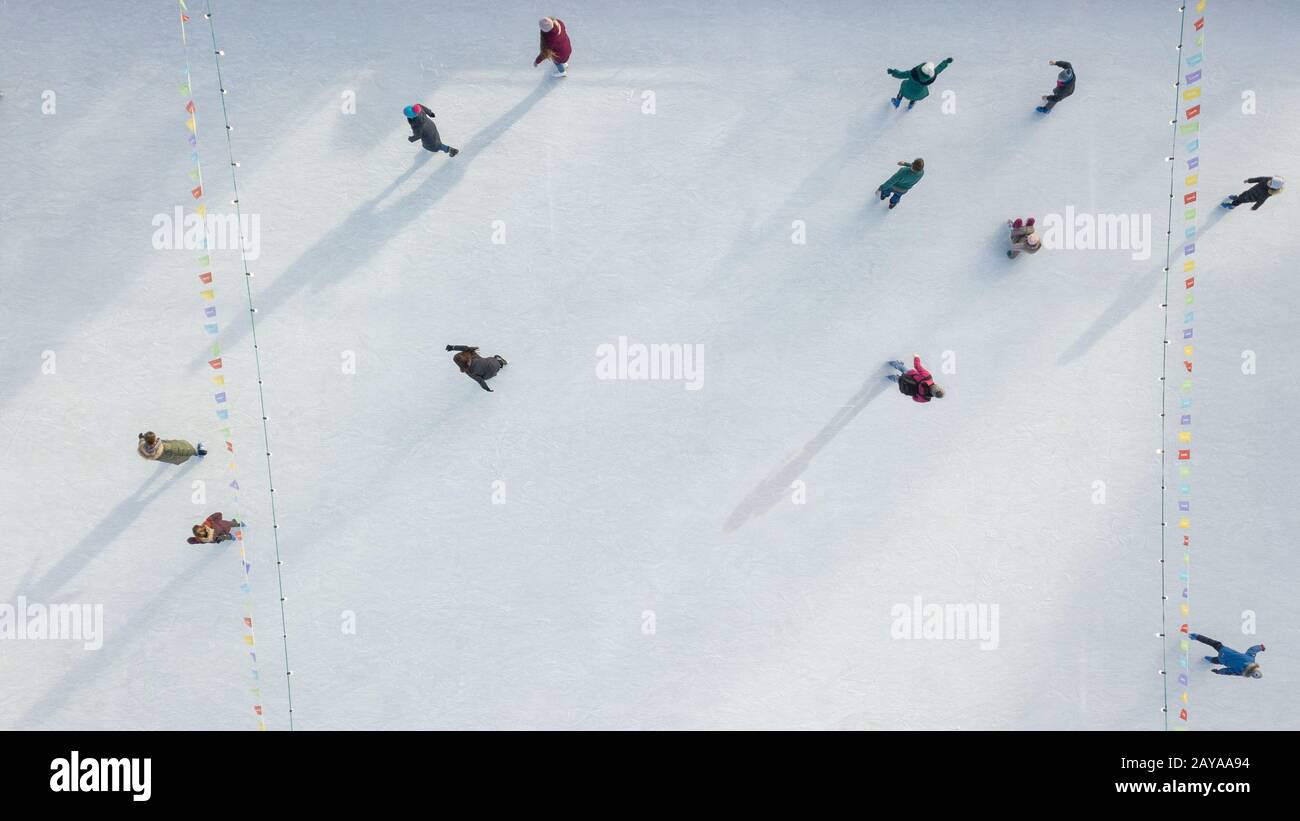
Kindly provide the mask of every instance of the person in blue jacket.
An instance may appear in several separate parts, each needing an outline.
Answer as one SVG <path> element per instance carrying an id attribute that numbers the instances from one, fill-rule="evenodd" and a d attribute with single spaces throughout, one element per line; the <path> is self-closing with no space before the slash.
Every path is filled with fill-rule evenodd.
<path id="1" fill-rule="evenodd" d="M 1256 653 L 1265 651 L 1265 646 L 1261 644 L 1254 645 L 1243 653 L 1225 646 L 1219 641 L 1194 633 L 1189 633 L 1188 637 L 1210 646 L 1216 650 L 1218 655 L 1205 657 L 1207 661 L 1224 666 L 1211 670 L 1215 674 L 1239 676 L 1259 679 L 1263 676 L 1255 660 Z"/>

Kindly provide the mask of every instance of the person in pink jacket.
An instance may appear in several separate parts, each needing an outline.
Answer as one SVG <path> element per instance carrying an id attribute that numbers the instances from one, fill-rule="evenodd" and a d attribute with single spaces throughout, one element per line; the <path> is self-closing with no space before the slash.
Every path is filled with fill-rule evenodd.
<path id="1" fill-rule="evenodd" d="M 534 62 L 535 67 L 545 59 L 551 59 L 556 66 L 558 75 L 564 75 L 572 50 L 566 24 L 557 18 L 545 17 L 539 21 L 540 35 L 540 44 L 539 53 Z"/>
<path id="2" fill-rule="evenodd" d="M 902 394 L 912 397 L 913 401 L 920 403 L 927 403 L 934 399 L 943 398 L 945 394 L 944 390 L 935 384 L 932 374 L 923 366 L 919 356 L 914 356 L 914 369 L 906 370 L 904 363 L 897 360 L 890 361 L 889 365 L 898 371 L 898 374 L 889 374 L 886 378 L 897 384 Z"/>

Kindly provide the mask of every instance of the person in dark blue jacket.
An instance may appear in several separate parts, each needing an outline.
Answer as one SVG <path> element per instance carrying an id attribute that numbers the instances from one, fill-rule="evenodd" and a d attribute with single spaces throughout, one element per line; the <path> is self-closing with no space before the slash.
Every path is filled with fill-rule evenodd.
<path id="1" fill-rule="evenodd" d="M 432 152 L 444 152 L 453 158 L 459 153 L 458 149 L 446 145 L 441 142 L 439 133 L 433 119 L 435 115 L 428 107 L 417 102 L 403 109 L 413 135 L 408 138 L 409 142 L 420 141 L 425 149 Z"/>
<path id="2" fill-rule="evenodd" d="M 1217 655 L 1205 657 L 1207 661 L 1224 666 L 1211 671 L 1217 674 L 1239 676 L 1259 679 L 1263 676 L 1255 660 L 1256 653 L 1265 651 L 1264 644 L 1258 644 L 1249 648 L 1243 653 L 1225 646 L 1219 641 L 1194 633 L 1189 633 L 1188 637 L 1212 647 L 1217 651 Z"/>

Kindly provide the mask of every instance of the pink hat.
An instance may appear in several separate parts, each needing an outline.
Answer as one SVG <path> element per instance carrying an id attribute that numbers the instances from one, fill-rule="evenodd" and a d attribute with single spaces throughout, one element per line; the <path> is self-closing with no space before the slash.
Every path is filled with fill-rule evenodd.
<path id="1" fill-rule="evenodd" d="M 554 27 L 554 21 L 548 17 L 544 17 L 539 21 L 540 31 L 549 33 Z"/>

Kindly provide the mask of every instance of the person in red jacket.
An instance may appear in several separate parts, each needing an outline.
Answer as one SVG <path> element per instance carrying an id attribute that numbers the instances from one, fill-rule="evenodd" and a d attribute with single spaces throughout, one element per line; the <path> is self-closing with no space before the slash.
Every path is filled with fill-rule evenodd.
<path id="1" fill-rule="evenodd" d="M 914 356 L 914 369 L 906 370 L 903 362 L 896 360 L 890 361 L 889 365 L 898 371 L 898 374 L 889 374 L 886 378 L 898 385 L 900 392 L 907 396 L 911 396 L 914 401 L 920 403 L 927 403 L 934 399 L 943 398 L 945 394 L 944 390 L 935 384 L 932 374 L 922 365 L 919 356 Z"/>
<path id="2" fill-rule="evenodd" d="M 551 59 L 556 66 L 558 75 L 564 75 L 566 71 L 566 66 L 571 56 L 572 48 L 565 23 L 557 18 L 545 17 L 539 21 L 540 35 L 540 46 L 539 53 L 534 62 L 535 67 L 545 59 Z"/>
<path id="3" fill-rule="evenodd" d="M 205 519 L 203 523 L 194 526 L 192 530 L 193 536 L 186 540 L 191 544 L 205 544 L 216 543 L 235 539 L 231 532 L 233 528 L 243 528 L 245 524 L 237 520 L 223 520 L 221 512 L 215 512 Z"/>

